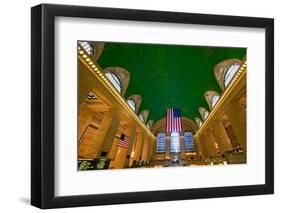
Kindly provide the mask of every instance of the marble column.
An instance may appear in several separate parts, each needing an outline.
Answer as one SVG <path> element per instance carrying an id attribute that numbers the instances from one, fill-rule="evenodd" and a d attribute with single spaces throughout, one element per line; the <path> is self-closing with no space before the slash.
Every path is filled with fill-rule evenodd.
<path id="1" fill-rule="evenodd" d="M 215 129 L 211 128 L 209 129 L 208 130 L 208 134 L 207 136 L 209 140 L 208 139 L 209 145 L 209 152 L 210 156 L 215 157 L 219 154 L 217 153 L 220 152 L 219 147 L 219 146 L 216 139 L 214 135 L 214 130 Z M 216 145 L 217 143 L 217 147 Z"/>
<path id="2" fill-rule="evenodd" d="M 165 158 L 166 160 L 167 156 L 170 158 L 171 158 L 170 147 L 170 138 L 172 137 L 167 137 L 167 134 L 166 136 L 166 153 Z"/>
<path id="3" fill-rule="evenodd" d="M 119 110 L 118 109 L 115 113 L 114 118 L 112 119 L 110 127 L 109 127 L 105 136 L 102 144 L 99 151 L 98 156 L 100 156 L 103 151 L 104 153 L 105 151 L 106 155 L 105 157 L 107 158 L 109 157 L 109 153 L 113 145 L 114 140 L 116 137 L 116 133 L 120 125 L 120 118 L 121 114 Z"/>
<path id="4" fill-rule="evenodd" d="M 142 152 L 143 146 L 143 139 L 144 135 L 143 131 L 139 131 L 136 141 L 136 144 L 134 152 L 134 157 L 133 159 L 138 161 L 139 160 L 140 160 Z"/>
<path id="5" fill-rule="evenodd" d="M 200 157 L 201 159 L 202 153 L 202 148 L 200 142 L 198 138 L 200 136 L 196 135 L 194 137 L 194 141 L 196 153 L 197 158 Z"/>
<path id="6" fill-rule="evenodd" d="M 93 141 L 92 143 L 92 141 L 94 136 L 98 130 L 98 128 L 92 125 L 88 125 L 81 138 L 80 139 L 78 146 L 78 154 L 79 158 L 86 158 L 87 154 L 88 154 L 90 149 L 91 149 Z"/>
<path id="7" fill-rule="evenodd" d="M 130 144 L 128 145 L 127 152 L 127 156 L 128 156 L 125 160 L 124 167 L 129 167 L 133 160 L 133 156 L 131 155 L 134 155 L 133 150 L 136 143 L 136 131 L 133 139 L 132 137 Z"/>
<path id="8" fill-rule="evenodd" d="M 185 152 L 184 137 L 182 136 L 180 136 L 180 157 L 183 161 L 184 160 L 186 159 Z"/>
<path id="9" fill-rule="evenodd" d="M 226 131 L 224 126 L 221 120 L 218 120 L 215 125 L 214 131 L 214 135 L 216 140 L 218 144 L 220 149 L 220 153 L 223 154 L 228 151 L 232 151 L 233 149 L 232 145 Z"/>
<path id="10" fill-rule="evenodd" d="M 78 142 L 79 142 L 85 131 L 90 123 L 91 123 L 92 119 L 93 113 L 88 107 L 86 101 L 82 102 L 79 108 L 78 121 Z"/>
<path id="11" fill-rule="evenodd" d="M 150 140 L 148 149 L 148 153 L 147 160 L 151 160 L 152 153 L 153 141 L 151 137 Z"/>
<path id="12" fill-rule="evenodd" d="M 128 154 L 128 149 L 129 151 L 130 147 L 134 141 L 135 139 L 136 131 L 136 127 L 133 122 L 131 124 L 130 122 L 124 132 L 124 134 L 129 137 L 130 137 L 130 142 L 127 148 L 126 148 L 119 146 L 118 147 L 117 153 L 114 162 L 114 168 L 118 169 L 123 168 L 126 166 L 127 165 L 125 165 Z"/>
<path id="13" fill-rule="evenodd" d="M 149 144 L 150 144 L 149 137 L 147 136 L 144 137 L 143 148 L 142 153 L 141 160 L 145 160 L 145 162 L 148 158 Z"/>
<path id="14" fill-rule="evenodd" d="M 156 149 L 156 142 L 157 144 L 156 140 L 158 139 L 154 138 L 152 140 L 151 147 L 150 156 L 150 160 L 154 160 L 155 159 Z"/>
<path id="15" fill-rule="evenodd" d="M 205 159 L 209 158 L 208 142 L 206 136 L 206 132 L 204 131 L 200 133 L 199 138 L 199 142 L 202 150 L 201 155 L 203 159 Z"/>
<path id="16" fill-rule="evenodd" d="M 239 144 L 243 151 L 246 151 L 246 111 L 241 104 L 238 99 L 233 99 L 226 110 L 226 113 L 229 119 L 236 137 L 237 137 L 238 141 Z"/>
<path id="17" fill-rule="evenodd" d="M 103 118 L 99 127 L 96 133 L 93 137 L 91 145 L 89 146 L 89 150 L 86 157 L 89 158 L 99 158 L 100 156 L 100 150 L 104 142 L 106 142 L 107 146 L 110 142 L 112 144 L 115 134 L 119 126 L 120 120 L 120 114 L 118 110 L 114 107 L 112 107 L 106 112 L 104 118 Z"/>
<path id="18" fill-rule="evenodd" d="M 117 149 L 118 144 L 120 139 L 118 136 L 116 136 L 113 141 L 113 143 L 110 150 L 108 157 L 110 159 L 114 159 L 116 155 Z"/>

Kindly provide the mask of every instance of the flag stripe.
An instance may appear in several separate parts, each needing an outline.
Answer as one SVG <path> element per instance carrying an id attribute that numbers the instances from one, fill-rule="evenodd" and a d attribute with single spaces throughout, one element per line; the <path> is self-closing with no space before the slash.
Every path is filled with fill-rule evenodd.
<path id="1" fill-rule="evenodd" d="M 171 132 L 175 131 L 177 132 L 182 131 L 181 113 L 180 109 L 176 109 L 171 108 L 167 109 L 166 118 L 166 130 L 167 132 Z"/>
<path id="2" fill-rule="evenodd" d="M 167 122 L 167 127 L 166 131 L 169 132 L 170 132 L 170 129 L 169 124 L 170 126 L 170 122 L 169 118 L 170 120 L 169 109 L 167 109 L 167 116 L 166 120 L 168 123 Z"/>
<path id="3" fill-rule="evenodd" d="M 166 131 L 167 129 L 167 110 L 166 112 Z"/>
<path id="4" fill-rule="evenodd" d="M 169 114 L 170 118 L 170 131 L 172 131 L 173 127 L 173 116 L 171 108 L 169 111 L 170 115 Z"/>
<path id="5" fill-rule="evenodd" d="M 169 121 L 170 117 L 170 110 L 168 108 L 167 113 L 168 118 L 167 116 L 168 123 L 167 126 L 168 126 L 167 131 L 171 130 L 170 129 L 170 119 Z"/>
<path id="6" fill-rule="evenodd" d="M 125 148 L 127 148 L 129 143 L 130 143 L 130 137 L 126 136 L 125 134 L 121 133 L 120 138 L 118 145 L 119 146 Z"/>

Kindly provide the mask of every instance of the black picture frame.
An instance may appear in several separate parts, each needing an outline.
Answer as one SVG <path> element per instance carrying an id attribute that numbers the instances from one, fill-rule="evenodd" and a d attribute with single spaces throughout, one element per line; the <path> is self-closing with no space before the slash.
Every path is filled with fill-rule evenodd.
<path id="1" fill-rule="evenodd" d="M 244 17 L 186 13 L 123 9 L 119 9 L 96 7 L 43 4 L 31 8 L 31 102 L 31 204 L 43 209 L 52 208 L 114 204 L 148 202 L 190 199 L 207 198 L 269 194 L 274 193 L 274 20 L 269 18 Z M 54 55 L 54 24 L 55 18 L 60 16 L 67 17 L 96 18 L 118 20 L 126 20 L 152 22 L 192 24 L 208 25 L 231 26 L 257 28 L 261 28 L 265 29 L 266 38 L 265 59 L 265 92 L 266 96 L 265 125 L 265 184 L 258 185 L 230 186 L 210 188 L 186 189 L 155 191 L 120 193 L 64 196 L 56 197 L 54 194 L 55 184 L 54 180 L 55 174 L 54 168 L 55 118 L 55 114 Z"/>

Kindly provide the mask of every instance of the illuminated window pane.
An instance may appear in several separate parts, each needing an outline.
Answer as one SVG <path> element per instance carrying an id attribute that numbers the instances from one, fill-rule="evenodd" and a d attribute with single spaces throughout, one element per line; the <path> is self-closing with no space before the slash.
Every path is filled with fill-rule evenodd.
<path id="1" fill-rule="evenodd" d="M 205 111 L 204 116 L 204 121 L 206 119 L 209 114 L 209 112 L 207 111 Z"/>
<path id="2" fill-rule="evenodd" d="M 212 108 L 215 106 L 219 99 L 219 96 L 218 95 L 214 95 L 211 100 L 211 104 Z"/>
<path id="3" fill-rule="evenodd" d="M 180 151 L 180 137 L 178 132 L 172 132 L 171 135 L 170 148 L 170 152 L 173 153 L 179 153 Z"/>
<path id="4" fill-rule="evenodd" d="M 193 152 L 195 151 L 195 147 L 193 139 L 193 136 L 191 132 L 185 132 L 184 135 L 184 142 L 185 152 Z"/>
<path id="5" fill-rule="evenodd" d="M 231 81 L 237 71 L 239 70 L 240 66 L 238 63 L 233 63 L 235 64 L 231 65 L 225 73 L 224 78 L 224 83 L 225 89 Z"/>
<path id="6" fill-rule="evenodd" d="M 121 83 L 117 75 L 111 72 L 109 72 L 105 74 L 106 76 L 113 85 L 117 90 L 120 94 L 121 92 Z"/>
<path id="7" fill-rule="evenodd" d="M 136 106 L 133 100 L 129 99 L 127 102 L 131 109 L 135 112 L 136 110 Z"/>
<path id="8" fill-rule="evenodd" d="M 80 44 L 87 53 L 88 55 L 92 56 L 93 54 L 94 49 L 93 46 L 93 42 L 81 41 L 77 42 Z"/>
<path id="9" fill-rule="evenodd" d="M 139 117 L 142 122 L 144 122 L 144 118 L 143 114 L 140 114 Z"/>
<path id="10" fill-rule="evenodd" d="M 158 133 L 157 138 L 156 149 L 156 153 L 165 153 L 166 151 L 166 137 L 165 133 Z"/>

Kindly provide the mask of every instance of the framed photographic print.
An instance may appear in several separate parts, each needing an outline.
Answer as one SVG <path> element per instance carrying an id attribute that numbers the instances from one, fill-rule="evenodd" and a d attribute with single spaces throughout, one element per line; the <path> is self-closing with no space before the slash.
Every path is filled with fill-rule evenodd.
<path id="1" fill-rule="evenodd" d="M 270 194 L 274 192 L 274 25 L 274 19 L 231 16 L 92 7 L 42 4 L 31 8 L 32 74 L 32 111 L 31 204 L 41 208 L 51 208 L 191 199 L 249 195 Z"/>

